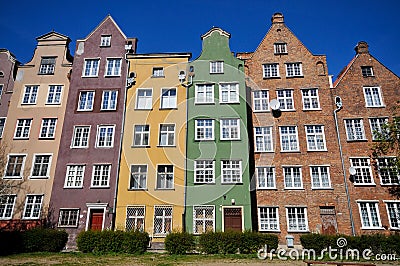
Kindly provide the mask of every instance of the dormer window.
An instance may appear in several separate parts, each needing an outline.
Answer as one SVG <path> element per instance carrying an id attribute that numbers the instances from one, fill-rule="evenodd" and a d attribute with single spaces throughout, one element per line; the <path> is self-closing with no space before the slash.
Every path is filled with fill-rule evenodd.
<path id="1" fill-rule="evenodd" d="M 39 74 L 45 75 L 54 74 L 56 59 L 56 57 L 42 57 L 39 72 Z"/>
<path id="2" fill-rule="evenodd" d="M 110 47 L 111 45 L 111 35 L 105 35 L 101 36 L 101 41 L 100 46 L 103 47 Z"/>
<path id="3" fill-rule="evenodd" d="M 214 62 L 210 62 L 210 73 L 223 73 L 223 69 L 224 63 L 223 61 L 212 61 Z"/>
<path id="4" fill-rule="evenodd" d="M 155 77 L 164 77 L 164 71 L 163 67 L 154 67 L 153 69 L 152 76 Z"/>
<path id="5" fill-rule="evenodd" d="M 274 53 L 277 54 L 287 54 L 287 44 L 285 43 L 275 43 L 274 46 Z"/>
<path id="6" fill-rule="evenodd" d="M 367 77 L 374 76 L 373 72 L 373 68 L 370 66 L 361 66 L 362 73 L 363 77 Z"/>

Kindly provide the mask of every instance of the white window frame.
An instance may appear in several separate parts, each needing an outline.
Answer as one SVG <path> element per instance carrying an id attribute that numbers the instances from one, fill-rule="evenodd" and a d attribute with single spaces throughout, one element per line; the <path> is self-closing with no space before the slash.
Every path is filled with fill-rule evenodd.
<path id="1" fill-rule="evenodd" d="M 258 206 L 257 210 L 258 212 L 258 227 L 259 231 L 264 232 L 280 232 L 279 215 L 279 208 L 276 206 Z M 263 215 L 265 217 L 262 217 L 262 213 Z"/>
<path id="2" fill-rule="evenodd" d="M 146 124 L 142 125 L 134 125 L 133 128 L 134 133 L 133 136 L 133 147 L 149 147 L 150 145 L 150 125 Z M 139 135 L 140 137 L 140 143 L 138 144 L 136 144 L 136 140 Z M 137 127 L 140 127 L 144 130 L 140 131 L 137 131 Z M 144 143 L 145 137 L 146 135 L 147 137 L 147 143 Z M 148 129 L 146 132 L 146 127 L 148 127 Z"/>
<path id="3" fill-rule="evenodd" d="M 219 103 L 225 103 L 223 104 L 230 103 L 239 103 L 240 101 L 239 88 L 239 83 L 237 82 L 222 82 L 218 84 L 219 88 Z M 226 94 L 227 92 L 227 96 L 225 100 L 224 95 L 225 94 Z M 234 94 L 233 96 L 231 95 Z"/>
<path id="4" fill-rule="evenodd" d="M 359 210 L 361 226 L 361 229 L 365 230 L 372 229 L 372 230 L 377 229 L 383 229 L 380 217 L 379 205 L 379 201 L 375 200 L 356 200 Z M 362 206 L 360 205 L 365 204 L 365 205 L 367 211 L 367 215 L 369 226 L 364 224 L 363 217 Z M 376 208 L 375 209 L 377 216 L 378 225 L 372 225 L 373 223 L 373 219 L 371 211 L 372 208 Z"/>
<path id="5" fill-rule="evenodd" d="M 5 117 L 0 117 L 0 140 L 3 136 L 3 134 L 6 123 L 7 118 Z"/>
<path id="6" fill-rule="evenodd" d="M 170 164 L 158 164 L 156 170 L 157 168 L 156 179 L 156 190 L 173 190 L 174 188 L 174 183 L 175 179 L 174 172 L 175 172 L 174 165 Z M 165 171 L 166 168 L 165 167 L 170 167 L 172 168 L 172 172 Z M 164 170 L 163 172 L 158 171 L 160 170 L 159 167 L 164 167 Z M 168 179 L 172 179 L 173 180 L 169 182 L 167 182 Z M 172 178 L 169 178 L 167 177 L 171 175 L 172 175 Z M 161 177 L 165 176 L 164 177 L 164 178 Z"/>
<path id="7" fill-rule="evenodd" d="M 42 56 L 41 61 L 38 74 L 41 75 L 49 75 L 54 74 L 55 70 L 56 60 L 57 57 L 43 57 Z"/>
<path id="8" fill-rule="evenodd" d="M 210 74 L 219 74 L 224 73 L 224 61 L 211 61 L 210 64 Z"/>
<path id="9" fill-rule="evenodd" d="M 118 95 L 118 90 L 104 90 L 102 93 L 102 99 L 101 106 L 101 110 L 107 111 L 111 110 L 115 110 L 117 109 Z M 114 98 L 114 100 L 112 99 L 113 95 L 115 95 Z"/>
<path id="10" fill-rule="evenodd" d="M 298 130 L 297 126 L 279 126 L 281 152 L 298 152 L 300 151 L 298 134 Z M 287 133 L 283 133 L 282 130 L 287 127 Z M 295 131 L 296 132 L 290 132 L 294 127 Z M 295 138 L 295 142 L 292 141 L 294 136 Z M 287 142 L 287 145 L 284 145 L 284 141 Z M 295 143 L 295 146 L 292 144 Z M 287 146 L 286 148 L 284 147 Z"/>
<path id="11" fill-rule="evenodd" d="M 110 47 L 111 45 L 111 37 L 113 36 L 109 35 L 102 35 L 100 41 L 100 47 Z"/>
<path id="12" fill-rule="evenodd" d="M 287 232 L 308 232 L 309 230 L 308 222 L 307 207 L 303 206 L 285 206 L 286 210 L 287 228 Z M 296 229 L 290 228 L 289 215 L 289 209 L 293 209 L 295 210 L 294 215 L 297 217 L 293 218 L 296 220 Z M 299 219 L 301 219 L 297 216 L 300 214 L 299 211 L 301 209 L 305 210 L 304 211 L 305 228 L 303 229 L 299 229 Z"/>
<path id="13" fill-rule="evenodd" d="M 330 166 L 328 165 L 310 165 L 309 169 L 310 173 L 311 185 L 312 189 L 332 189 L 332 186 L 330 176 Z M 327 176 L 326 175 L 327 181 L 327 185 L 322 185 L 324 184 L 323 179 L 323 175 L 322 169 L 325 168 L 326 168 L 326 172 Z M 317 170 L 317 176 L 314 176 L 313 173 L 313 168 L 316 168 Z M 318 182 L 314 182 L 315 180 L 316 177 Z M 318 185 L 314 185 L 317 183 L 318 183 Z"/>
<path id="14" fill-rule="evenodd" d="M 106 60 L 105 73 L 105 77 L 117 77 L 121 76 L 122 60 L 121 58 L 107 58 Z"/>
<path id="15" fill-rule="evenodd" d="M 27 194 L 26 197 L 24 207 L 23 215 L 22 219 L 25 220 L 31 219 L 31 220 L 35 219 L 39 219 L 41 215 L 43 203 L 44 194 Z M 28 199 L 32 197 L 33 197 L 34 202 L 28 204 L 33 205 L 31 211 L 29 215 L 27 215 L 28 203 Z M 39 205 L 39 211 L 36 216 L 35 214 L 34 216 L 34 210 L 38 208 Z M 38 198 L 40 198 L 40 202 L 37 201 Z"/>
<path id="16" fill-rule="evenodd" d="M 130 170 L 129 189 L 132 190 L 142 190 L 147 189 L 148 171 L 148 165 L 146 164 L 131 164 L 130 166 Z M 142 188 L 141 183 L 142 179 L 144 179 L 144 185 Z M 134 171 L 133 167 L 138 167 L 138 171 Z M 137 187 L 135 187 L 135 184 L 137 184 Z"/>
<path id="17" fill-rule="evenodd" d="M 284 179 L 284 189 L 290 190 L 294 190 L 303 189 L 302 171 L 302 167 L 298 165 L 294 165 L 292 166 L 282 166 L 283 175 Z M 299 182 L 296 182 L 295 169 L 298 169 L 299 175 Z M 290 173 L 288 173 L 287 174 L 286 169 L 290 169 Z M 291 186 L 288 186 L 289 182 L 290 181 Z"/>
<path id="18" fill-rule="evenodd" d="M 145 228 L 146 206 L 141 206 L 134 205 L 130 206 L 126 206 L 126 210 L 125 231 L 133 231 L 138 230 L 141 232 L 143 232 Z M 132 228 L 129 229 L 127 225 L 128 221 L 128 220 L 132 220 Z M 133 215 L 128 215 L 129 209 L 131 209 L 133 213 Z M 139 215 L 141 214 L 138 212 L 143 212 L 143 215 Z M 140 228 L 138 228 L 138 225 L 140 225 Z M 140 224 L 137 222 L 141 222 Z"/>
<path id="19" fill-rule="evenodd" d="M 209 159 L 199 159 L 194 161 L 194 183 L 197 184 L 214 184 L 215 182 L 215 160 Z M 211 179 L 207 177 L 211 175 Z M 209 173 L 211 170 L 211 174 Z"/>
<path id="20" fill-rule="evenodd" d="M 381 134 L 384 135 L 385 133 L 389 133 L 387 129 L 385 131 L 387 132 L 384 132 L 383 127 L 388 124 L 388 117 L 372 117 L 374 118 L 369 118 L 369 122 L 371 131 L 372 140 L 378 140 L 377 135 L 376 137 L 375 131 L 377 131 Z"/>
<path id="21" fill-rule="evenodd" d="M 263 78 L 278 78 L 280 77 L 279 68 L 279 63 L 267 63 L 262 65 L 263 71 Z"/>
<path id="22" fill-rule="evenodd" d="M 253 112 L 269 112 L 269 90 L 254 90 L 256 91 L 252 91 L 253 101 Z M 265 95 L 262 94 L 266 94 L 266 98 Z"/>
<path id="23" fill-rule="evenodd" d="M 69 164 L 71 165 L 67 165 L 66 170 L 64 185 L 64 188 L 83 188 L 84 179 L 86 166 L 82 164 L 73 164 L 75 165 Z M 78 173 L 83 173 L 79 176 Z M 70 186 L 69 183 L 73 183 Z"/>
<path id="24" fill-rule="evenodd" d="M 254 127 L 254 136 L 255 152 L 274 152 L 273 137 L 273 127 L 271 126 L 265 126 L 261 127 Z"/>
<path id="25" fill-rule="evenodd" d="M 372 172 L 370 160 L 370 158 L 366 157 L 351 157 L 349 158 L 350 162 L 350 166 L 355 168 L 354 169 L 356 170 L 356 174 L 354 176 L 354 180 L 353 182 L 355 186 L 360 185 L 360 186 L 371 185 L 375 186 L 374 178 Z M 368 177 L 364 175 L 368 174 L 371 181 L 372 182 L 365 182 Z M 363 164 L 367 163 L 369 165 L 363 165 L 359 166 L 355 164 L 357 162 L 354 160 L 358 160 L 358 164 Z"/>
<path id="26" fill-rule="evenodd" d="M 294 98 L 294 93 L 293 89 L 280 89 L 276 90 L 276 98 L 279 102 L 280 103 L 280 107 L 279 107 L 281 111 L 295 111 Z M 278 95 L 281 93 L 283 93 L 283 95 Z M 290 95 L 289 96 L 286 94 L 290 93 Z M 291 104 L 291 109 L 290 107 Z"/>
<path id="27" fill-rule="evenodd" d="M 373 108 L 374 107 L 385 107 L 383 100 L 381 89 L 380 87 L 369 87 L 365 86 L 364 88 L 363 86 L 363 90 L 365 102 L 365 107 Z M 376 97 L 377 95 L 378 99 L 374 97 Z"/>
<path id="28" fill-rule="evenodd" d="M 240 137 L 240 132 L 241 120 L 238 118 L 222 118 L 224 119 L 220 119 L 220 140 L 240 140 L 241 136 Z M 224 131 L 227 131 L 228 135 L 228 137 L 225 137 L 224 135 Z M 233 121 L 236 121 L 236 126 L 234 123 L 232 126 Z M 228 124 L 224 124 L 224 122 L 228 122 Z M 234 135 L 236 134 L 237 136 Z"/>
<path id="29" fill-rule="evenodd" d="M 327 151 L 325 135 L 324 130 L 324 126 L 322 125 L 305 125 L 305 129 L 307 145 L 307 150 L 310 151 Z M 320 130 L 319 133 L 315 131 Z M 322 142 L 322 148 L 321 145 L 321 140 Z"/>
<path id="30" fill-rule="evenodd" d="M 75 125 L 73 129 L 73 132 L 71 144 L 71 148 L 88 148 L 89 146 L 90 134 L 91 130 L 91 126 L 89 125 Z M 83 142 L 84 144 L 83 140 L 82 135 L 83 137 L 84 131 L 86 128 L 87 130 L 87 136 L 86 145 L 82 145 Z M 79 139 L 79 145 L 76 145 L 75 147 L 75 141 L 78 137 Z M 81 129 L 79 136 L 77 130 L 80 129 Z"/>
<path id="31" fill-rule="evenodd" d="M 204 118 L 198 118 L 200 119 L 195 119 L 195 140 L 198 141 L 211 141 L 215 140 L 215 132 L 214 128 L 215 124 L 215 120 L 214 119 Z M 197 130 L 202 129 L 204 137 L 205 135 L 206 137 L 205 131 L 211 129 L 211 137 L 209 138 L 203 137 L 202 139 L 199 135 Z M 207 125 L 199 126 L 198 123 L 201 120 L 205 122 L 208 121 L 212 121 L 211 126 Z"/>
<path id="32" fill-rule="evenodd" d="M 94 164 L 92 169 L 92 173 L 91 188 L 109 188 L 110 186 L 111 168 L 111 164 Z M 99 168 L 99 171 L 96 171 L 96 168 Z"/>
<path id="33" fill-rule="evenodd" d="M 72 227 L 77 227 L 80 219 L 80 209 L 78 208 L 60 208 L 59 213 L 59 217 L 57 227 L 63 228 Z M 63 221 L 63 217 L 64 211 L 66 215 L 66 219 L 65 222 L 61 223 Z"/>
<path id="34" fill-rule="evenodd" d="M 389 221 L 390 229 L 393 230 L 400 230 L 400 201 L 398 200 L 384 200 L 386 206 L 387 216 Z M 394 215 L 390 215 L 392 214 L 391 209 L 394 211 Z M 391 208 L 389 208 L 389 204 L 394 206 Z M 393 224 L 397 222 L 397 226 Z"/>
<path id="35" fill-rule="evenodd" d="M 24 175 L 25 163 L 27 155 L 28 154 L 21 154 L 11 153 L 7 155 L 7 163 L 4 170 L 3 179 L 22 179 Z M 7 175 L 7 171 L 10 161 L 10 157 L 22 157 L 22 161 L 21 166 L 19 173 L 19 175 Z M 15 171 L 15 161 L 13 165 L 13 174 Z"/>
<path id="36" fill-rule="evenodd" d="M 159 129 L 159 143 L 158 145 L 163 147 L 166 146 L 175 146 L 175 128 L 176 128 L 175 124 L 160 124 Z M 172 137 L 172 143 L 170 143 L 171 135 Z M 164 144 L 164 138 L 166 142 Z M 172 131 L 171 129 L 172 126 Z"/>
<path id="37" fill-rule="evenodd" d="M 350 118 L 348 119 L 344 119 L 345 128 L 347 137 L 347 141 L 362 141 L 366 140 L 366 137 L 362 118 Z M 361 137 L 360 135 L 361 132 Z"/>
<path id="38" fill-rule="evenodd" d="M 153 67 L 152 72 L 152 77 L 165 77 L 164 72 L 164 68 L 162 67 Z"/>
<path id="39" fill-rule="evenodd" d="M 213 104 L 215 103 L 214 94 L 214 84 L 213 84 L 207 83 L 209 84 L 195 84 L 195 99 L 194 103 L 197 104 Z M 204 97 L 200 97 L 201 93 Z"/>
<path id="40" fill-rule="evenodd" d="M 46 179 L 50 178 L 50 173 L 52 161 L 53 154 L 51 153 L 45 153 L 41 154 L 33 154 L 33 157 L 31 170 L 29 178 L 32 179 Z M 43 163 L 43 161 L 39 162 L 38 161 L 40 168 L 39 172 L 41 172 L 43 167 L 47 167 L 45 175 L 34 175 L 35 165 L 37 164 L 36 159 L 38 157 L 44 157 L 44 156 L 49 158 L 49 159 L 48 163 Z"/>
<path id="41" fill-rule="evenodd" d="M 113 148 L 114 146 L 115 129 L 115 125 L 99 125 L 97 126 L 96 143 L 95 147 L 98 148 Z M 103 128 L 106 129 L 104 137 L 104 143 L 102 146 L 100 143 L 101 139 L 101 135 L 100 135 Z M 112 134 L 110 138 L 109 131 L 111 129 L 112 129 Z M 107 143 L 110 142 L 110 144 Z"/>
<path id="42" fill-rule="evenodd" d="M 221 183 L 224 184 L 238 184 L 242 183 L 242 160 L 230 159 L 228 160 L 221 160 Z M 235 177 L 235 176 L 239 175 L 239 178 Z M 238 169 L 236 166 L 238 162 Z"/>
<path id="43" fill-rule="evenodd" d="M 215 232 L 215 206 L 213 205 L 197 205 L 193 206 L 193 234 L 198 235 L 208 232 L 207 229 L 206 223 L 209 222 L 213 223 L 212 224 L 212 232 Z M 208 210 L 212 210 L 212 216 L 211 218 L 207 217 L 208 216 L 204 213 Z M 202 212 L 202 216 L 197 218 L 196 211 L 198 209 Z M 197 222 L 200 222 L 202 227 L 202 231 L 197 230 Z"/>
<path id="44" fill-rule="evenodd" d="M 319 99 L 318 88 L 303 88 L 305 89 L 301 89 L 302 96 L 303 110 L 321 110 L 320 103 Z M 306 106 L 308 103 L 309 107 Z M 315 93 L 315 95 L 311 95 Z M 317 106 L 314 105 L 316 104 Z"/>
<path id="45" fill-rule="evenodd" d="M 160 104 L 160 109 L 173 109 L 177 108 L 177 102 L 178 92 L 176 87 L 173 87 L 169 88 L 163 88 L 161 89 Z M 171 92 L 175 91 L 175 95 L 170 95 L 170 91 Z"/>
<path id="46" fill-rule="evenodd" d="M 15 194 L 7 194 L 5 195 L 1 195 L 0 198 L 0 211 L 1 209 L 0 216 L 0 220 L 8 220 L 12 219 L 14 211 L 16 200 L 17 195 Z"/>
<path id="47" fill-rule="evenodd" d="M 57 105 L 61 104 L 62 98 L 63 89 L 63 85 L 49 85 L 48 90 L 47 98 L 46 100 L 46 104 L 51 105 Z"/>
<path id="48" fill-rule="evenodd" d="M 397 170 L 396 159 L 398 159 L 394 156 L 387 156 L 385 157 L 380 157 L 376 159 L 376 163 L 378 167 L 378 174 L 380 179 L 380 183 L 382 186 L 389 185 L 400 185 L 400 171 L 398 168 Z M 383 176 L 382 178 L 383 170 L 385 171 L 385 179 L 387 179 L 391 182 L 383 182 Z M 397 179 L 397 182 L 393 182 L 393 181 Z M 385 169 L 382 168 L 387 168 Z M 395 176 L 392 175 L 397 175 Z"/>
<path id="49" fill-rule="evenodd" d="M 257 185 L 257 189 L 276 189 L 276 174 L 275 167 L 273 166 L 258 166 L 256 167 Z M 269 184 L 273 183 L 272 184 L 272 185 Z"/>
<path id="50" fill-rule="evenodd" d="M 302 63 L 300 62 L 294 62 L 292 63 L 285 63 L 286 73 L 286 77 L 303 77 Z"/>
<path id="51" fill-rule="evenodd" d="M 98 77 L 99 68 L 100 64 L 100 58 L 85 58 L 84 61 L 84 66 L 82 72 L 82 77 Z"/>
<path id="52" fill-rule="evenodd" d="M 80 91 L 79 94 L 78 104 L 77 111 L 92 111 L 94 106 L 95 95 L 95 91 Z M 85 94 L 86 94 L 85 98 L 83 101 L 82 95 Z M 81 107 L 82 103 L 81 105 L 82 102 L 84 106 Z"/>
<path id="53" fill-rule="evenodd" d="M 281 42 L 276 42 L 278 43 L 274 43 L 274 54 L 288 54 L 287 47 L 287 43 Z"/>
<path id="54" fill-rule="evenodd" d="M 362 76 L 365 77 L 370 77 L 374 76 L 373 67 L 371 66 L 361 66 Z"/>
<path id="55" fill-rule="evenodd" d="M 27 118 L 29 119 L 17 119 L 16 124 L 14 135 L 14 139 L 29 139 L 30 132 L 32 124 L 33 119 L 31 118 Z M 21 122 L 22 124 L 19 123 Z M 19 130 L 20 128 L 20 132 Z"/>
<path id="56" fill-rule="evenodd" d="M 153 233 L 155 237 L 159 236 L 162 237 L 166 235 L 171 232 L 172 232 L 173 228 L 173 206 L 165 205 L 156 205 L 158 206 L 154 206 L 153 227 Z M 161 224 L 162 230 L 159 232 L 157 232 L 156 227 L 156 219 L 161 219 Z M 156 216 L 156 210 L 158 209 L 163 209 L 163 214 L 160 216 Z M 167 220 L 168 218 L 170 223 L 169 226 L 170 231 L 166 231 Z M 171 210 L 171 215 L 166 215 L 166 210 L 169 209 Z"/>
<path id="57" fill-rule="evenodd" d="M 58 119 L 56 118 L 43 118 L 42 120 L 39 138 L 42 139 L 54 139 L 55 137 L 56 128 Z"/>
<path id="58" fill-rule="evenodd" d="M 136 102 L 135 109 L 138 110 L 151 110 L 152 108 L 153 102 L 152 104 L 153 90 L 152 88 L 138 88 L 136 94 Z M 143 96 L 139 96 L 139 92 L 141 92 L 141 91 L 145 92 Z M 144 105 L 142 107 L 142 101 L 144 101 Z M 147 94 L 149 91 L 151 95 L 147 95 Z"/>

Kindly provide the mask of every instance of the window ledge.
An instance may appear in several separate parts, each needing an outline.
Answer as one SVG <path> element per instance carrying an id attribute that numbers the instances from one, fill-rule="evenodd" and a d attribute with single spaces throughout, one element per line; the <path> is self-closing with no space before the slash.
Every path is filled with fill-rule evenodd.
<path id="1" fill-rule="evenodd" d="M 385 230 L 385 228 L 383 227 L 361 227 L 362 230 Z"/>
<path id="2" fill-rule="evenodd" d="M 17 140 L 29 140 L 29 136 L 28 138 L 17 138 L 15 137 L 12 139 Z"/>
<path id="3" fill-rule="evenodd" d="M 240 101 L 236 101 L 234 102 L 220 102 L 218 103 L 224 105 L 227 104 L 237 104 L 235 105 L 240 104 Z"/>
<path id="4" fill-rule="evenodd" d="M 257 187 L 257 190 L 273 190 L 277 191 L 278 189 L 275 187 L 272 188 L 271 186 L 271 188 L 267 187 Z"/>
<path id="5" fill-rule="evenodd" d="M 304 75 L 300 75 L 296 76 L 287 76 L 285 77 L 290 79 L 291 78 L 304 78 Z"/>
<path id="6" fill-rule="evenodd" d="M 334 188 L 330 187 L 325 187 L 327 188 L 322 187 L 320 188 L 316 187 L 312 187 L 311 190 L 332 190 L 333 192 Z"/>
<path id="7" fill-rule="evenodd" d="M 208 74 L 213 75 L 224 74 L 224 72 L 211 72 Z"/>
<path id="8" fill-rule="evenodd" d="M 121 75 L 105 75 L 104 78 L 117 78 L 121 77 Z"/>
<path id="9" fill-rule="evenodd" d="M 289 190 L 304 191 L 305 189 L 303 187 L 299 188 L 294 187 L 296 188 L 286 188 L 285 186 L 284 190 Z"/>
<path id="10" fill-rule="evenodd" d="M 314 109 L 304 109 L 302 110 L 306 112 L 313 111 L 322 111 L 322 109 L 321 108 L 318 108 Z"/>
<path id="11" fill-rule="evenodd" d="M 90 186 L 90 189 L 110 189 L 110 186 Z"/>
<path id="12" fill-rule="evenodd" d="M 367 108 L 386 108 L 386 106 L 384 105 L 380 105 L 382 106 L 364 106 Z"/>
<path id="13" fill-rule="evenodd" d="M 221 182 L 221 185 L 243 185 L 243 182 Z"/>
<path id="14" fill-rule="evenodd" d="M 62 188 L 67 189 L 83 189 L 83 185 L 82 187 L 67 187 L 65 186 Z"/>
<path id="15" fill-rule="evenodd" d="M 268 110 L 253 110 L 253 113 L 269 113 L 272 111 Z"/>
<path id="16" fill-rule="evenodd" d="M 368 139 L 357 139 L 353 140 L 351 139 L 347 139 L 347 142 L 368 142 Z"/>
<path id="17" fill-rule="evenodd" d="M 78 147 L 70 146 L 71 149 L 88 149 L 89 147 L 88 146 L 84 147 Z"/>
<path id="18" fill-rule="evenodd" d="M 152 108 L 135 108 L 132 110 L 137 111 L 151 111 L 154 109 Z"/>
<path id="19" fill-rule="evenodd" d="M 20 176 L 14 176 L 16 177 L 12 176 L 5 176 L 1 179 L 8 180 L 21 180 L 24 179 Z"/>
<path id="20" fill-rule="evenodd" d="M 32 106 L 38 104 L 36 103 L 21 103 L 21 106 Z"/>
<path id="21" fill-rule="evenodd" d="M 220 141 L 241 141 L 241 139 L 220 139 Z"/>
<path id="22" fill-rule="evenodd" d="M 214 182 L 195 182 L 192 184 L 197 185 L 216 185 L 216 184 L 215 180 Z"/>
<path id="23" fill-rule="evenodd" d="M 80 76 L 83 78 L 98 78 L 98 75 L 94 76 Z"/>
<path id="24" fill-rule="evenodd" d="M 49 176 L 28 176 L 28 179 L 33 180 L 37 180 L 48 179 L 51 177 Z"/>
<path id="25" fill-rule="evenodd" d="M 160 76 L 156 76 L 152 75 L 151 78 L 165 78 L 165 76 L 164 75 Z"/>
<path id="26" fill-rule="evenodd" d="M 206 140 L 199 139 L 195 139 L 195 142 L 215 142 L 215 139 L 204 139 Z"/>
<path id="27" fill-rule="evenodd" d="M 274 151 L 254 151 L 254 153 L 274 153 Z"/>
<path id="28" fill-rule="evenodd" d="M 131 145 L 131 148 L 149 148 L 152 146 L 148 145 Z"/>
<path id="29" fill-rule="evenodd" d="M 157 147 L 162 148 L 176 148 L 176 145 L 157 145 Z"/>
<path id="30" fill-rule="evenodd" d="M 215 102 L 196 102 L 193 104 L 198 105 L 215 105 Z"/>
<path id="31" fill-rule="evenodd" d="M 288 233 L 310 233 L 310 231 L 308 230 L 287 230 Z"/>
<path id="32" fill-rule="evenodd" d="M 353 183 L 355 187 L 361 187 L 366 186 L 367 187 L 376 186 L 376 184 L 374 183 Z"/>
<path id="33" fill-rule="evenodd" d="M 296 109 L 278 109 L 282 112 L 296 112 Z"/>
<path id="34" fill-rule="evenodd" d="M 281 230 L 265 230 L 259 229 L 260 232 L 266 232 L 277 233 L 281 233 Z"/>
<path id="35" fill-rule="evenodd" d="M 381 186 L 385 187 L 389 187 L 396 186 L 394 187 L 399 186 L 400 186 L 400 183 L 391 183 L 387 184 L 386 182 L 386 184 L 382 183 L 380 183 Z"/>
<path id="36" fill-rule="evenodd" d="M 276 76 L 272 77 L 263 77 L 264 80 L 273 79 L 279 79 L 282 77 L 278 76 L 274 77 Z"/>
<path id="37" fill-rule="evenodd" d="M 131 191 L 148 191 L 148 189 L 146 188 L 129 188 L 126 190 Z"/>
<path id="38" fill-rule="evenodd" d="M 300 150 L 296 150 L 292 151 L 281 150 L 280 152 L 283 153 L 300 153 Z"/>
<path id="39" fill-rule="evenodd" d="M 55 140 L 55 137 L 40 137 L 37 139 L 42 140 Z"/>
<path id="40" fill-rule="evenodd" d="M 177 107 L 173 107 L 161 108 L 160 106 L 159 110 L 178 110 L 178 108 Z"/>
<path id="41" fill-rule="evenodd" d="M 175 188 L 156 188 L 153 190 L 160 191 L 175 191 Z"/>
<path id="42" fill-rule="evenodd" d="M 325 152 L 329 151 L 326 149 L 322 149 L 324 150 L 307 150 L 307 152 Z"/>

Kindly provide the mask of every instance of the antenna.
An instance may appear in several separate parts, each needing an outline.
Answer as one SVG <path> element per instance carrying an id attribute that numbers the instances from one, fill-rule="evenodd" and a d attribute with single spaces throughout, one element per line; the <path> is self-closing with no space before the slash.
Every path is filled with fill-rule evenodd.
<path id="1" fill-rule="evenodd" d="M 274 100 L 271 100 L 269 104 L 270 104 L 271 109 L 275 111 L 280 109 L 280 104 L 278 100 L 276 99 L 272 99 Z"/>

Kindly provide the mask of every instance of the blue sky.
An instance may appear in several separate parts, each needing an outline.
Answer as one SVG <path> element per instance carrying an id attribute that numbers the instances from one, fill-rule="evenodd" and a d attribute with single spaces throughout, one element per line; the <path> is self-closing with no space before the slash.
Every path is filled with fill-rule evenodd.
<path id="1" fill-rule="evenodd" d="M 150 1 L 90 0 L 51 1 L 1 0 L 0 19 L 0 48 L 9 49 L 21 63 L 26 63 L 31 59 L 36 43 L 35 38 L 52 30 L 68 36 L 72 39 L 70 50 L 74 53 L 76 40 L 86 37 L 104 18 L 107 14 L 111 14 L 126 36 L 139 38 L 137 53 L 164 52 L 191 52 L 194 60 L 202 50 L 200 36 L 214 26 L 218 26 L 231 33 L 230 49 L 235 52 L 247 52 L 254 51 L 270 27 L 273 13 L 282 12 L 285 18 L 285 23 L 313 54 L 327 54 L 328 72 L 336 77 L 339 72 L 355 56 L 354 48 L 358 41 L 367 41 L 370 47 L 370 53 L 396 74 L 400 76 L 400 0 L 336 0 L 332 1 L 320 0 L 249 0 L 245 1 L 231 0 L 208 0 L 186 1 L 178 0 L 164 1 L 154 0 Z"/>

